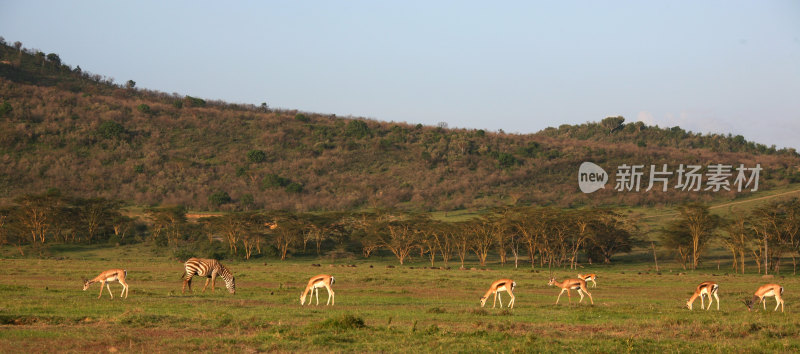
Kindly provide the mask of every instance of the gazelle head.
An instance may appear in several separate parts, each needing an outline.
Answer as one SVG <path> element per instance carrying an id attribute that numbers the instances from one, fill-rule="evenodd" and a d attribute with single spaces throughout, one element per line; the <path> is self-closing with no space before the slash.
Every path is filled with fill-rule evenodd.
<path id="1" fill-rule="evenodd" d="M 687 300 L 686 305 L 689 310 L 692 310 L 693 309 L 692 304 L 693 306 L 692 302 L 688 301 Z"/>
<path id="2" fill-rule="evenodd" d="M 83 283 L 83 289 L 84 291 L 87 290 L 90 284 L 88 280 L 89 279 L 83 278 L 82 277 Z"/>
<path id="3" fill-rule="evenodd" d="M 300 298 L 300 302 L 301 306 L 304 305 L 306 298 L 303 293 L 301 293 Z"/>
<path id="4" fill-rule="evenodd" d="M 482 296 L 480 299 L 481 308 L 482 306 L 483 308 L 485 304 L 488 299 L 488 297 L 486 296 Z"/>
<path id="5" fill-rule="evenodd" d="M 755 305 L 757 303 L 758 299 L 758 297 L 754 296 L 753 299 L 748 299 L 746 298 L 741 301 L 747 306 L 749 312 L 752 311 L 753 305 Z"/>
<path id="6" fill-rule="evenodd" d="M 548 284 L 550 286 L 556 285 L 555 284 L 555 277 L 553 277 L 551 276 L 549 281 Z"/>

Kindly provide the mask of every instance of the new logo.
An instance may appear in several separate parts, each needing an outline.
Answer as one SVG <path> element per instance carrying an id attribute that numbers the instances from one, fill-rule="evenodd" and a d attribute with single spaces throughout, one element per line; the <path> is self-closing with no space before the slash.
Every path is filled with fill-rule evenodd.
<path id="1" fill-rule="evenodd" d="M 578 182 L 580 190 L 584 193 L 591 193 L 600 189 L 603 189 L 608 180 L 608 174 L 599 166 L 591 162 L 583 162 L 579 168 Z"/>

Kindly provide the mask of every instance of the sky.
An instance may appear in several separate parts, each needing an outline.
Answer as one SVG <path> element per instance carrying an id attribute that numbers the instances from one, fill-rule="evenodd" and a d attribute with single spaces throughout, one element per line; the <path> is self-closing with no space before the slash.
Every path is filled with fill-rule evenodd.
<path id="1" fill-rule="evenodd" d="M 664 127 L 678 126 L 695 132 L 740 134 L 761 144 L 800 148 L 800 1 L 407 1 L 79 1 L 0 0 L 0 34 L 9 44 L 19 40 L 25 47 L 58 54 L 64 63 L 123 83 L 133 79 L 136 87 L 209 99 L 318 113 L 371 118 L 377 120 L 480 129 L 526 134 L 563 124 L 578 124 L 614 116 Z"/>

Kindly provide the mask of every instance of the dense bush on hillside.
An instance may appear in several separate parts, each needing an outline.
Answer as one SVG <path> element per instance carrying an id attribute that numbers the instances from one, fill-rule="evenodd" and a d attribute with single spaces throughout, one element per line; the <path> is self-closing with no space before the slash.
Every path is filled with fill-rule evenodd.
<path id="1" fill-rule="evenodd" d="M 596 123 L 548 129 L 536 134 L 523 135 L 386 122 L 271 109 L 266 106 L 241 105 L 137 89 L 134 84 L 116 85 L 113 80 L 86 72 L 28 50 L 0 44 L 0 193 L 8 199 L 57 187 L 74 195 L 120 199 L 139 205 L 184 205 L 192 209 L 250 210 L 254 209 L 333 210 L 374 207 L 432 210 L 482 208 L 516 203 L 570 206 L 586 204 L 656 204 L 733 197 L 735 192 L 622 193 L 606 189 L 587 196 L 577 190 L 577 168 L 583 160 L 614 167 L 623 164 L 698 164 L 725 163 L 763 166 L 760 189 L 800 181 L 798 154 L 790 149 L 780 151 L 734 137 L 688 133 L 679 128 L 663 129 L 613 118 Z"/>

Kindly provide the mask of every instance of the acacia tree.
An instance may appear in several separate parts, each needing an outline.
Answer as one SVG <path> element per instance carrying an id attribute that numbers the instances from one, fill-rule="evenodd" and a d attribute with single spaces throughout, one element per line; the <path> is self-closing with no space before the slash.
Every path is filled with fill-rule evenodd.
<path id="1" fill-rule="evenodd" d="M 570 262 L 570 269 L 576 269 L 578 253 L 583 249 L 585 243 L 592 238 L 594 230 L 594 225 L 596 222 L 598 210 L 575 210 L 564 215 L 565 218 L 571 219 L 574 224 L 575 232 L 569 233 L 570 237 L 568 237 L 569 242 Z"/>
<path id="2" fill-rule="evenodd" d="M 462 270 L 464 268 L 465 260 L 467 254 L 472 246 L 472 238 L 468 232 L 469 230 L 469 222 L 460 222 L 453 225 L 453 229 L 452 238 L 453 246 L 460 261 Z"/>
<path id="3" fill-rule="evenodd" d="M 733 260 L 732 265 L 734 272 L 741 272 L 743 275 L 745 271 L 745 255 L 752 241 L 755 237 L 746 216 L 738 214 L 734 214 L 733 219 L 725 222 L 723 228 L 725 232 L 721 237 L 722 241 L 731 252 Z"/>
<path id="4" fill-rule="evenodd" d="M 544 224 L 541 215 L 542 209 L 534 207 L 527 207 L 525 208 L 517 209 L 509 219 L 511 224 L 516 232 L 521 236 L 521 241 L 526 246 L 532 269 L 535 268 L 535 259 L 540 243 L 540 238 L 544 233 L 543 228 Z"/>
<path id="5" fill-rule="evenodd" d="M 781 247 L 779 247 L 781 229 L 780 225 L 781 219 L 781 210 L 773 205 L 768 205 L 757 208 L 752 211 L 749 224 L 759 241 L 758 247 L 753 251 L 759 271 L 763 260 L 764 274 L 766 275 L 769 271 L 769 259 L 779 259 L 781 252 Z M 775 241 L 771 247 L 769 241 Z"/>
<path id="6" fill-rule="evenodd" d="M 437 253 L 439 253 L 440 242 L 440 237 L 439 235 L 440 231 L 438 225 L 426 215 L 426 216 L 419 218 L 416 223 L 416 226 L 420 235 L 419 246 L 423 255 L 427 254 L 432 266 L 434 266 Z"/>
<path id="7" fill-rule="evenodd" d="M 44 193 L 39 195 L 26 195 L 14 199 L 14 202 L 20 206 L 16 210 L 15 219 L 19 221 L 21 228 L 30 236 L 31 244 L 44 244 L 49 230 L 54 222 L 54 206 L 60 197 L 57 195 Z"/>
<path id="8" fill-rule="evenodd" d="M 359 242 L 364 258 L 369 258 L 373 252 L 379 249 L 383 244 L 383 240 L 378 236 L 382 225 L 386 220 L 386 215 L 371 213 L 358 213 L 345 217 L 344 223 L 353 230 L 353 237 Z"/>
<path id="9" fill-rule="evenodd" d="M 707 244 L 716 234 L 715 232 L 720 224 L 720 217 L 709 212 L 708 206 L 697 203 L 690 203 L 678 207 L 679 217 L 679 221 L 686 227 L 691 239 L 691 251 L 692 269 L 696 269 L 702 252 Z"/>
<path id="10" fill-rule="evenodd" d="M 274 212 L 266 214 L 266 219 L 271 220 L 276 226 L 273 230 L 273 240 L 278 250 L 281 260 L 286 260 L 289 250 L 296 244 L 301 241 L 302 229 L 304 225 L 302 221 L 295 215 L 287 212 Z"/>
<path id="11" fill-rule="evenodd" d="M 471 250 L 475 253 L 479 260 L 481 266 L 486 266 L 486 260 L 491 249 L 492 244 L 495 242 L 495 237 L 494 222 L 488 217 L 484 217 L 479 219 L 474 219 L 466 224 L 472 235 Z"/>
<path id="12" fill-rule="evenodd" d="M 437 222 L 432 226 L 434 230 L 431 235 L 436 243 L 441 255 L 445 267 L 447 267 L 450 259 L 451 259 L 454 246 L 453 243 L 453 234 L 456 230 L 454 226 L 448 223 L 442 222 Z"/>
<path id="13" fill-rule="evenodd" d="M 98 233 L 111 229 L 113 224 L 121 215 L 119 211 L 122 202 L 110 200 L 103 198 L 91 198 L 89 199 L 77 199 L 76 203 L 78 207 L 79 218 L 83 225 L 88 241 L 92 243 Z"/>
<path id="14" fill-rule="evenodd" d="M 409 220 L 400 220 L 386 223 L 385 227 L 388 232 L 385 235 L 383 239 L 383 246 L 390 250 L 398 259 L 401 265 L 405 263 L 404 262 L 409 256 L 412 250 L 419 246 L 419 235 L 417 231 Z"/>
<path id="15" fill-rule="evenodd" d="M 187 223 L 186 214 L 186 209 L 182 206 L 175 206 L 177 207 L 153 208 L 148 209 L 147 213 L 153 224 L 152 229 L 154 238 L 165 236 L 169 245 L 177 246 L 179 241 L 183 234 L 183 230 Z"/>
<path id="16" fill-rule="evenodd" d="M 636 231 L 635 225 L 624 218 L 618 213 L 610 210 L 606 210 L 597 216 L 593 225 L 593 237 L 587 240 L 585 249 L 591 263 L 592 256 L 597 256 L 603 259 L 603 263 L 607 264 L 611 263 L 611 257 L 620 252 L 629 252 L 632 248 L 634 241 L 633 235 Z"/>
<path id="17" fill-rule="evenodd" d="M 684 220 L 674 220 L 666 225 L 661 231 L 662 244 L 668 249 L 675 250 L 677 254 L 678 259 L 681 263 L 684 270 L 687 269 L 687 263 L 691 254 L 691 249 L 692 239 Z"/>

